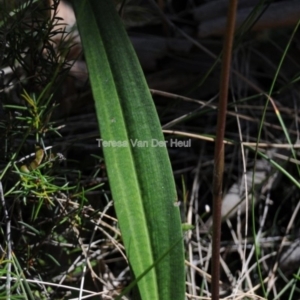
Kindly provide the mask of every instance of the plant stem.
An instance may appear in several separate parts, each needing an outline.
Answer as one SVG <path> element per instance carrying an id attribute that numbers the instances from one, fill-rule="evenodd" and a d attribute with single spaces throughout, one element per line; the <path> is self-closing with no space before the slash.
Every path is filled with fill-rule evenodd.
<path id="1" fill-rule="evenodd" d="M 231 61 L 232 47 L 234 35 L 235 24 L 237 4 L 237 0 L 230 0 L 230 1 L 227 19 L 227 25 L 224 44 L 222 60 L 221 80 L 220 85 L 220 95 L 218 107 L 218 115 L 214 162 L 215 163 L 213 183 L 213 233 L 212 256 L 212 300 L 219 300 L 219 288 L 220 266 L 220 253 L 221 219 L 222 193 L 222 186 L 224 167 L 224 143 L 223 143 L 225 132 L 227 103 Z"/>

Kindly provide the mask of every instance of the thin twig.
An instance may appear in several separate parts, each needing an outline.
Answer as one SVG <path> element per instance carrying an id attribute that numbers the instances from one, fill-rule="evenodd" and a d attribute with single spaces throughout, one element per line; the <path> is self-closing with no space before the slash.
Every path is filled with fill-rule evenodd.
<path id="1" fill-rule="evenodd" d="M 270 5 L 266 11 L 262 11 L 265 7 L 264 4 L 258 12 L 260 17 L 256 16 L 257 20 L 250 29 L 254 31 L 260 31 L 272 28 L 277 28 L 290 27 L 295 25 L 299 18 L 300 9 L 299 2 L 296 0 L 292 1 L 282 1 L 269 4 Z M 201 6 L 196 10 L 193 13 L 196 20 L 201 22 L 198 29 L 198 33 L 199 37 L 207 37 L 213 35 L 224 35 L 224 26 L 227 19 L 220 13 L 207 19 L 210 13 L 206 8 L 206 6 L 214 4 L 212 0 L 208 5 Z M 242 7 L 238 10 L 238 14 L 236 22 L 236 28 L 239 28 L 244 23 L 254 10 L 256 5 L 259 5 L 258 1 L 251 0 L 253 6 Z M 215 5 L 219 8 L 223 5 L 218 1 Z M 205 20 L 202 19 L 204 14 L 206 18 Z M 215 8 L 210 8 L 215 10 Z"/>
<path id="2" fill-rule="evenodd" d="M 212 300 L 219 300 L 219 288 L 220 266 L 220 247 L 221 225 L 222 190 L 223 175 L 224 169 L 224 144 L 223 142 L 225 134 L 226 116 L 229 81 L 230 74 L 231 58 L 235 24 L 237 5 L 237 0 L 230 0 L 227 23 L 226 36 L 224 43 L 220 89 L 220 94 L 218 110 L 218 116 L 215 149 L 215 154 L 214 158 L 215 164 L 214 170 L 213 187 L 213 230 L 212 253 Z"/>
<path id="3" fill-rule="evenodd" d="M 7 262 L 7 269 L 6 288 L 6 296 L 8 300 L 12 298 L 10 298 L 11 292 L 11 268 L 12 262 L 11 264 L 12 256 L 11 237 L 11 222 L 8 213 L 5 201 L 3 190 L 2 182 L 0 180 L 0 193 L 1 203 L 3 208 L 6 225 L 6 236 L 7 248 L 6 252 Z"/>

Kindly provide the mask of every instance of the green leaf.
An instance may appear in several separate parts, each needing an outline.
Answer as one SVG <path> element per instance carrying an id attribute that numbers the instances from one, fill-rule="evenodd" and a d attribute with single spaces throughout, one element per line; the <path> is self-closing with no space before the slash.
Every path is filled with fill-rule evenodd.
<path id="1" fill-rule="evenodd" d="M 188 223 L 182 223 L 181 227 L 182 225 L 182 231 L 186 232 L 185 231 L 193 230 L 195 227 L 195 226 Z"/>
<path id="2" fill-rule="evenodd" d="M 170 163 L 161 128 L 154 104 L 135 53 L 111 0 L 93 0 L 89 1 L 73 0 L 80 35 L 87 64 L 99 123 L 106 166 L 116 211 L 128 259 L 136 279 L 146 270 L 150 269 L 147 273 L 138 283 L 141 298 L 150 300 L 161 299 L 184 299 L 185 287 L 184 256 L 181 223 L 174 181 Z M 155 263 L 168 251 L 170 252 L 156 266 Z M 181 238 L 180 243 L 173 248 L 171 247 Z M 159 141 L 161 147 L 156 146 Z"/>

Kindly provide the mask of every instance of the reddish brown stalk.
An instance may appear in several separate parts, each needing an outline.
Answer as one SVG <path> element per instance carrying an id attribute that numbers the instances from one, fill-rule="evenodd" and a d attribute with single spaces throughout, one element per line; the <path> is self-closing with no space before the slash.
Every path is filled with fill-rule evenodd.
<path id="1" fill-rule="evenodd" d="M 211 288 L 212 294 L 212 300 L 219 300 L 219 288 L 220 266 L 220 248 L 221 226 L 221 216 L 222 194 L 222 186 L 224 167 L 224 144 L 223 142 L 225 133 L 226 119 L 227 103 L 229 83 L 230 74 L 231 58 L 235 24 L 237 5 L 238 0 L 230 0 L 230 1 L 227 19 L 227 25 L 223 50 L 221 76 L 220 91 L 220 95 L 218 107 L 217 134 L 216 132 L 215 152 L 214 161 L 215 162 L 213 184 L 213 233 L 212 256 L 212 284 Z"/>

